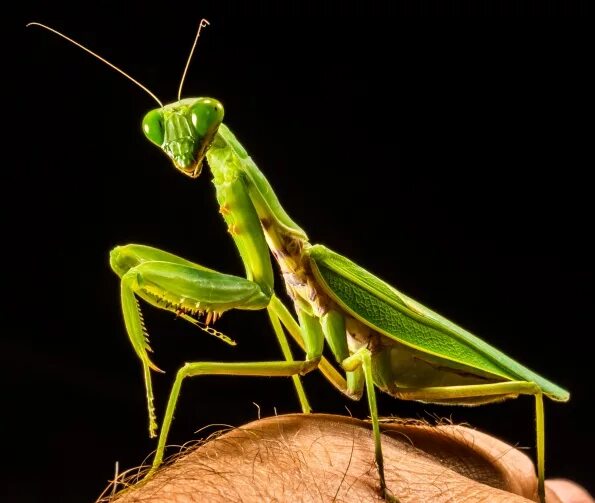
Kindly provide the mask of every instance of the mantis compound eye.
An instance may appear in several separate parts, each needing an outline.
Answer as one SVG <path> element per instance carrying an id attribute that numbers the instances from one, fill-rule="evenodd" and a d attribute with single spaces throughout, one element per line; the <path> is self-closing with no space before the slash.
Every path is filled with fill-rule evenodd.
<path id="1" fill-rule="evenodd" d="M 192 124 L 196 132 L 200 138 L 211 137 L 214 135 L 223 119 L 224 111 L 222 104 L 217 100 L 210 98 L 199 98 L 190 108 L 190 112 Z"/>
<path id="2" fill-rule="evenodd" d="M 149 140 L 159 147 L 162 147 L 164 140 L 163 115 L 161 109 L 154 109 L 147 113 L 143 119 L 142 124 L 142 128 L 145 135 Z"/>

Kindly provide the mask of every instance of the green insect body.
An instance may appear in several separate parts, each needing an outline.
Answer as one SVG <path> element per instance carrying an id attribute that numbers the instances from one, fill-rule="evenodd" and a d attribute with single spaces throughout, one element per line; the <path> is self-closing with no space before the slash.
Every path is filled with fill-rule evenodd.
<path id="1" fill-rule="evenodd" d="M 121 302 L 126 331 L 143 366 L 151 436 L 156 436 L 157 420 L 153 405 L 151 370 L 160 371 L 148 356 L 151 350 L 137 297 L 158 308 L 168 310 L 228 344 L 235 342 L 211 326 L 226 310 L 266 310 L 283 354 L 284 361 L 237 363 L 213 362 L 187 362 L 177 373 L 163 418 L 157 449 L 148 478 L 161 464 L 182 382 L 188 377 L 211 374 L 292 377 L 303 413 L 311 411 L 299 376 L 318 368 L 334 387 L 352 399 L 360 399 L 365 389 L 371 416 L 381 491 L 387 500 L 397 501 L 386 484 L 375 388 L 402 399 L 441 404 L 480 405 L 526 394 L 535 396 L 538 491 L 541 502 L 545 501 L 544 478 L 545 454 L 543 394 L 555 401 L 568 401 L 569 393 L 508 357 L 490 345 L 387 284 L 348 259 L 323 246 L 310 244 L 306 234 L 285 212 L 267 179 L 223 122 L 223 105 L 213 98 L 187 98 L 148 112 L 141 126 L 148 139 L 164 151 L 179 171 L 191 178 L 199 177 L 206 159 L 212 175 L 220 210 L 245 267 L 245 278 L 225 274 L 149 246 L 133 244 L 113 248 L 110 257 L 111 268 L 121 279 Z M 275 259 L 287 291 L 293 302 L 297 321 L 274 293 L 274 276 L 271 255 Z M 305 359 L 294 361 L 286 336 L 286 331 L 303 350 Z M 120 69 L 54 29 L 40 25 L 75 44 L 124 74 Z M 336 362 L 332 365 L 323 355 L 325 340 Z M 153 94 L 132 78 L 125 75 L 158 100 Z"/>
<path id="2" fill-rule="evenodd" d="M 211 171 L 220 209 L 246 269 L 246 278 L 226 275 L 151 248 L 134 245 L 116 248 L 112 253 L 112 266 L 122 279 L 123 310 L 128 333 L 144 365 L 152 433 L 156 427 L 149 373 L 154 366 L 149 360 L 147 340 L 135 294 L 154 305 L 183 315 L 190 321 L 200 325 L 199 316 L 208 312 L 205 327 L 217 333 L 208 325 L 225 311 L 232 309 L 267 309 L 282 348 L 288 349 L 283 328 L 305 349 L 305 360 L 294 362 L 289 351 L 283 351 L 287 361 L 244 363 L 203 362 L 187 364 L 179 371 L 170 396 L 153 465 L 153 471 L 161 464 L 167 436 L 182 383 L 186 377 L 207 374 L 293 376 L 304 412 L 310 409 L 298 376 L 319 367 L 334 386 L 352 399 L 361 399 L 365 388 L 372 419 L 381 489 L 387 499 L 394 499 L 385 483 L 375 387 L 397 398 L 443 404 L 476 405 L 504 400 L 523 394 L 534 395 L 536 400 L 539 495 L 544 500 L 544 431 L 542 394 L 556 401 L 568 401 L 569 393 L 528 369 L 472 334 L 402 293 L 349 260 L 321 245 L 311 245 L 305 233 L 284 211 L 267 180 L 228 128 L 223 123 L 223 106 L 213 98 L 188 99 L 148 113 L 143 123 L 143 129 L 151 141 L 161 146 L 179 171 L 192 178 L 199 176 L 205 158 Z M 274 294 L 271 254 L 277 263 L 297 314 L 298 324 Z M 322 355 L 325 339 L 344 377 Z"/>

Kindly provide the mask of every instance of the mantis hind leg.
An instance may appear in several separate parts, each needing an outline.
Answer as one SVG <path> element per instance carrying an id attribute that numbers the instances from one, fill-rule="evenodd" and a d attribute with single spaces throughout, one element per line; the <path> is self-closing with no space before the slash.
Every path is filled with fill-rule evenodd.
<path id="1" fill-rule="evenodd" d="M 310 317 L 298 309 L 298 314 L 302 326 L 307 332 L 309 324 L 309 335 L 304 334 L 305 341 L 301 341 L 300 328 L 287 311 L 284 305 L 276 299 L 272 299 L 271 306 L 282 320 L 290 333 L 306 349 L 309 356 L 308 347 L 317 347 L 322 352 L 322 341 L 318 341 L 318 337 L 324 337 L 327 341 L 333 354 L 346 373 L 346 379 L 324 358 L 320 359 L 319 367 L 325 378 L 337 389 L 350 398 L 356 400 L 360 399 L 365 385 L 373 428 L 375 451 L 375 459 L 379 474 L 381 491 L 385 500 L 394 503 L 398 502 L 386 487 L 379 423 L 372 368 L 371 352 L 365 346 L 350 356 L 346 338 L 345 320 L 343 315 L 337 311 L 331 310 L 319 319 Z"/>
<path id="2" fill-rule="evenodd" d="M 344 360 L 342 363 L 343 368 L 348 371 L 355 371 L 360 368 L 363 370 L 366 392 L 370 414 L 372 420 L 375 454 L 375 459 L 379 475 L 381 491 L 385 500 L 394 503 L 399 502 L 389 490 L 386 484 L 384 466 L 384 461 L 382 452 L 381 437 L 376 399 L 372 367 L 372 352 L 364 346 L 352 355 Z"/>
<path id="3" fill-rule="evenodd" d="M 541 502 L 545 503 L 545 487 L 544 483 L 545 469 L 545 439 L 543 393 L 536 383 L 522 381 L 511 381 L 498 383 L 462 386 L 435 387 L 408 389 L 400 388 L 394 393 L 397 397 L 408 400 L 414 400 L 438 403 L 469 404 L 469 400 L 474 398 L 485 399 L 481 403 L 515 397 L 520 394 L 531 395 L 535 396 L 536 418 L 536 441 L 538 488 L 538 495 Z"/>
<path id="4" fill-rule="evenodd" d="M 327 359 L 321 357 L 318 366 L 324 377 L 338 390 L 348 397 L 357 400 L 361 397 L 365 384 L 370 413 L 372 419 L 375 450 L 375 460 L 378 468 L 381 488 L 385 500 L 394 503 L 399 502 L 389 491 L 386 485 L 384 471 L 384 463 L 382 453 L 378 413 L 373 378 L 371 353 L 367 348 L 363 348 L 350 357 L 346 358 L 348 351 L 345 335 L 345 323 L 342 315 L 335 311 L 330 311 L 319 321 L 298 310 L 301 326 L 297 324 L 285 306 L 274 295 L 270 304 L 270 308 L 287 329 L 290 334 L 307 353 L 322 351 L 322 341 L 318 341 L 319 336 L 326 337 L 333 353 L 347 373 L 347 380 L 333 367 Z M 316 328 L 317 323 L 321 324 Z"/>

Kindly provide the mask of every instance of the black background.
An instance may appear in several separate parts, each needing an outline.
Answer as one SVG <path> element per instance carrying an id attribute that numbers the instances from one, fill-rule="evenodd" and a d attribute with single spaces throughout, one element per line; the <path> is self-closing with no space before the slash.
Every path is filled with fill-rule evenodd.
<path id="1" fill-rule="evenodd" d="M 227 123 L 270 180 L 287 212 L 308 232 L 312 241 L 333 248 L 572 392 L 569 404 L 546 403 L 547 475 L 573 478 L 593 491 L 591 454 L 594 447 L 590 406 L 592 399 L 593 278 L 592 227 L 592 134 L 586 133 L 592 120 L 586 26 L 559 20 L 420 19 L 421 9 L 373 18 L 358 16 L 359 6 L 338 11 L 322 6 L 309 17 L 263 17 L 261 7 L 224 2 L 217 8 L 199 2 L 150 8 L 143 2 L 77 6 L 32 2 L 24 19 L 44 22 L 71 35 L 143 82 L 166 102 L 174 101 L 182 68 L 201 16 L 212 21 L 201 39 L 186 82 L 183 96 L 213 96 L 224 102 Z M 156 445 L 148 437 L 142 371 L 126 336 L 120 314 L 118 280 L 108 267 L 107 254 L 114 245 L 132 242 L 154 245 L 227 273 L 244 274 L 240 259 L 220 217 L 208 173 L 194 182 L 178 174 L 163 154 L 144 139 L 139 127 L 143 114 L 155 105 L 147 95 L 107 67 L 46 31 L 22 28 L 24 86 L 16 95 L 22 124 L 15 135 L 24 142 L 8 179 L 18 199 L 5 212 L 13 238 L 5 246 L 10 284 L 7 313 L 20 315 L 3 336 L 5 364 L 15 402 L 8 419 L 19 423 L 5 432 L 18 443 L 12 486 L 33 501 L 92 501 L 104 487 L 118 459 L 123 470 L 141 463 Z M 168 373 L 154 378 L 160 418 L 175 371 L 185 361 L 251 361 L 279 359 L 279 351 L 264 313 L 228 312 L 216 326 L 239 342 L 237 349 L 228 347 L 166 313 L 144 309 L 157 364 Z M 195 439 L 194 430 L 213 423 L 239 425 L 257 418 L 256 402 L 263 416 L 299 410 L 289 379 L 207 377 L 185 383 L 169 442 L 173 444 Z M 533 401 L 528 398 L 472 409 L 408 403 L 380 396 L 381 414 L 428 418 L 434 415 L 468 423 L 521 447 L 534 446 Z M 315 411 L 367 416 L 365 402 L 353 403 L 339 395 L 316 373 L 303 378 Z"/>

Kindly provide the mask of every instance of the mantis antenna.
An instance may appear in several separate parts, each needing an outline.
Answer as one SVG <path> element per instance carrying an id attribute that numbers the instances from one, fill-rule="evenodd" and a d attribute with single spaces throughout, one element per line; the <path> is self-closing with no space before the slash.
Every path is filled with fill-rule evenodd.
<path id="1" fill-rule="evenodd" d="M 51 32 L 61 37 L 95 57 L 130 80 L 147 93 L 163 108 L 163 104 L 157 97 L 157 96 L 146 87 L 128 74 L 116 66 L 78 42 L 56 30 L 43 24 L 36 22 L 31 22 L 26 25 L 26 27 L 34 26 L 38 26 Z M 200 33 L 200 26 L 199 31 Z"/>
<path id="2" fill-rule="evenodd" d="M 177 98 L 179 102 L 181 99 L 182 90 L 186 75 L 196 47 L 198 39 L 200 35 L 202 29 L 210 24 L 207 19 L 204 18 L 200 21 L 194 41 L 183 72 L 180 83 Z"/>

